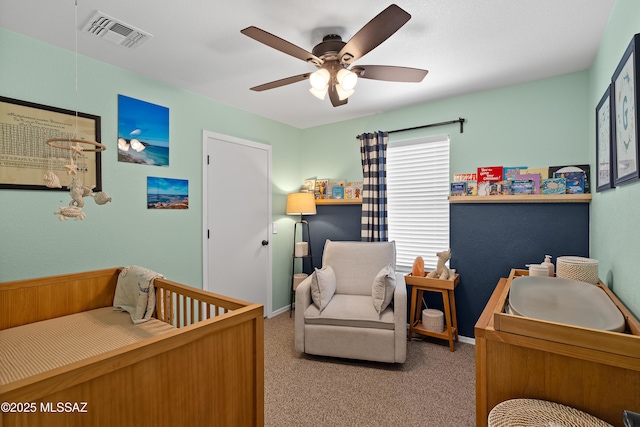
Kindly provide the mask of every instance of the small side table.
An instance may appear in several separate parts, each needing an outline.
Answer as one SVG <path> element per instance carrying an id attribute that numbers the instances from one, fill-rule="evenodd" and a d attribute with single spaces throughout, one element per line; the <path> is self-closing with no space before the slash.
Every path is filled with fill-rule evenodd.
<path id="1" fill-rule="evenodd" d="M 458 342 L 458 334 L 457 321 L 454 291 L 460 280 L 459 274 L 456 273 L 454 278 L 449 280 L 434 279 L 430 278 L 407 275 L 405 277 L 405 283 L 412 286 L 411 298 L 410 319 L 408 338 L 410 340 L 413 333 L 416 333 L 437 338 L 449 340 L 450 351 L 455 351 L 454 341 Z M 445 323 L 445 330 L 441 332 L 430 331 L 423 328 L 420 321 L 422 304 L 417 304 L 422 300 L 423 292 L 440 292 L 443 299 Z"/>

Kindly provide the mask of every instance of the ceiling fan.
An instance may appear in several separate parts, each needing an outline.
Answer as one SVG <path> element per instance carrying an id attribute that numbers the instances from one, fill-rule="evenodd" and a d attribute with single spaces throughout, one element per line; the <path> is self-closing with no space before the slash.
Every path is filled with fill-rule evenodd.
<path id="1" fill-rule="evenodd" d="M 414 68 L 378 65 L 351 65 L 356 61 L 382 43 L 404 25 L 412 16 L 396 5 L 392 4 L 371 20 L 354 35 L 348 42 L 344 42 L 340 36 L 335 34 L 326 35 L 321 42 L 310 52 L 272 34 L 253 26 L 242 29 L 241 33 L 277 50 L 312 64 L 319 69 L 315 72 L 311 72 L 285 78 L 250 88 L 254 91 L 263 91 L 309 79 L 311 84 L 311 93 L 323 100 L 328 92 L 333 107 L 346 104 L 349 96 L 353 94 L 358 78 L 398 82 L 421 82 L 429 71 Z"/>

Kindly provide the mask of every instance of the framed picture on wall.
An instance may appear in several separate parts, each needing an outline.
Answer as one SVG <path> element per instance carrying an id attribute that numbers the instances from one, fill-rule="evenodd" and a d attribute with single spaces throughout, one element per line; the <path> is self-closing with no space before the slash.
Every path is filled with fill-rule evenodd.
<path id="1" fill-rule="evenodd" d="M 69 150 L 49 145 L 45 142 L 51 138 L 70 139 L 65 145 L 71 146 L 71 139 L 79 139 L 100 142 L 101 128 L 101 117 L 64 109 L 0 96 L 0 189 L 63 191 L 67 192 L 73 176 L 69 175 L 65 166 L 69 163 Z M 101 153 L 85 149 L 76 159 L 77 170 L 85 186 L 92 187 L 95 192 L 101 191 Z M 45 185 L 44 175 L 50 172 L 55 173 L 60 182 L 60 188 L 50 188 Z"/>
<path id="2" fill-rule="evenodd" d="M 613 152 L 615 185 L 630 183 L 640 179 L 639 151 L 637 126 L 638 122 L 637 93 L 638 75 L 639 70 L 638 63 L 638 54 L 636 48 L 640 42 L 640 34 L 636 34 L 632 39 L 612 77 L 612 90 L 613 133 L 614 137 Z"/>
<path id="3" fill-rule="evenodd" d="M 597 168 L 596 187 L 596 191 L 599 192 L 614 188 L 614 180 L 612 170 L 612 163 L 611 159 L 612 143 L 611 108 L 611 86 L 610 84 L 596 107 L 596 162 Z"/>

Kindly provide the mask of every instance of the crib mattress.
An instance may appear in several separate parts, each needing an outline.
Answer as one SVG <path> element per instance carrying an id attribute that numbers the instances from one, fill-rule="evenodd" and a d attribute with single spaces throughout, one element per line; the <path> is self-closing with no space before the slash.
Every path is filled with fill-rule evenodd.
<path id="1" fill-rule="evenodd" d="M 20 326 L 0 331 L 0 385 L 5 385 L 18 380 L 113 350 L 174 330 L 172 326 L 155 319 L 139 324 L 133 324 L 129 313 L 114 311 L 112 306 L 88 311 Z"/>

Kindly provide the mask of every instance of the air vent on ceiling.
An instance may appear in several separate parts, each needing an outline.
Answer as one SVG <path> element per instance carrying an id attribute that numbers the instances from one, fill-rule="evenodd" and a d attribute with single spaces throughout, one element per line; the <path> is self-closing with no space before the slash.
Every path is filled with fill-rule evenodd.
<path id="1" fill-rule="evenodd" d="M 95 15 L 91 18 L 83 30 L 88 33 L 106 40 L 112 43 L 128 48 L 137 48 L 153 36 L 130 25 L 117 20 L 97 10 Z"/>

